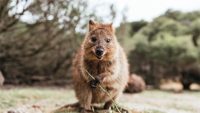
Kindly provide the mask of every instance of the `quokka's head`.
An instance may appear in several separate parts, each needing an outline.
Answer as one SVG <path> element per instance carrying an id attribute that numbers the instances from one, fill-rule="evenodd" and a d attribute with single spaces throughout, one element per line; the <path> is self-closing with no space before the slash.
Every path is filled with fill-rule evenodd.
<path id="1" fill-rule="evenodd" d="M 110 60 L 114 58 L 117 48 L 117 40 L 115 36 L 114 29 L 112 25 L 113 24 L 104 24 L 95 22 L 91 20 L 89 22 L 89 31 L 86 35 L 83 46 L 84 50 L 84 57 L 91 60 Z"/>

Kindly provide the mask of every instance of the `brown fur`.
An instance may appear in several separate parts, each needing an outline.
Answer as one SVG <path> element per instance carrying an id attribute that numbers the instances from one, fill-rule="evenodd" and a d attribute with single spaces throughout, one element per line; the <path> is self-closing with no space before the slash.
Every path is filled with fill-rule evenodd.
<path id="1" fill-rule="evenodd" d="M 145 91 L 146 85 L 143 79 L 139 76 L 135 74 L 133 74 L 129 77 L 128 86 L 127 84 L 126 88 L 124 92 L 129 93 L 138 93 L 143 91 L 144 89 Z"/>
<path id="2" fill-rule="evenodd" d="M 104 109 L 105 108 L 109 108 L 112 104 L 112 99 L 115 100 L 118 98 L 123 91 L 128 81 L 128 77 L 129 73 L 128 68 L 128 64 L 126 56 L 123 50 L 119 44 L 116 37 L 115 36 L 114 30 L 112 26 L 112 24 L 102 24 L 91 21 L 89 23 L 89 31 L 86 35 L 81 47 L 81 48 L 76 55 L 75 59 L 74 59 L 72 68 L 73 80 L 76 95 L 78 100 L 79 100 L 80 106 L 86 110 L 90 110 L 91 109 L 91 105 L 95 103 L 105 103 Z M 110 94 L 110 96 L 109 96 L 98 87 L 96 88 L 91 88 L 89 82 L 89 81 L 93 79 L 90 77 L 86 71 L 86 70 L 93 76 L 96 78 L 100 78 L 100 85 L 107 90 Z M 99 46 L 103 48 L 105 52 L 104 53 L 103 57 L 99 60 L 95 55 L 95 49 L 98 45 Z M 96 38 L 96 42 L 91 42 L 91 41 L 92 36 Z M 110 38 L 110 42 L 105 42 Z"/>

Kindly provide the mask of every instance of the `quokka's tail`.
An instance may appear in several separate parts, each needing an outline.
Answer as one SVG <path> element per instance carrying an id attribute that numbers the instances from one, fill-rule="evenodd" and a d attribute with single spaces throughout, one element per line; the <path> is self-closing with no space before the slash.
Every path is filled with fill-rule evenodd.
<path id="1" fill-rule="evenodd" d="M 131 74 L 129 77 L 128 83 L 124 91 L 126 93 L 138 93 L 144 91 L 146 89 L 146 85 L 145 82 L 142 77 L 139 76 L 135 74 Z"/>

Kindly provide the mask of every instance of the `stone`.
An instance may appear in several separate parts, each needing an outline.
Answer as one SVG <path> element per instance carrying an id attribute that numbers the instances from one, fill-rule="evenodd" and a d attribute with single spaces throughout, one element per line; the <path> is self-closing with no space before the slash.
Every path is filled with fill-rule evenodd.
<path id="1" fill-rule="evenodd" d="M 5 80 L 3 75 L 1 71 L 0 72 L 0 86 L 3 86 Z"/>

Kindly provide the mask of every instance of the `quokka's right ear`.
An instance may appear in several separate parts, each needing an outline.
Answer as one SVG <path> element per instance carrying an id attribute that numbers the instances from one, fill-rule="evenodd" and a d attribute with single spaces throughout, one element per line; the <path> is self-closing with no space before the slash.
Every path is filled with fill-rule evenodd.
<path id="1" fill-rule="evenodd" d="M 93 31 L 91 30 L 95 29 L 97 23 L 94 21 L 90 19 L 89 22 L 89 31 Z"/>

